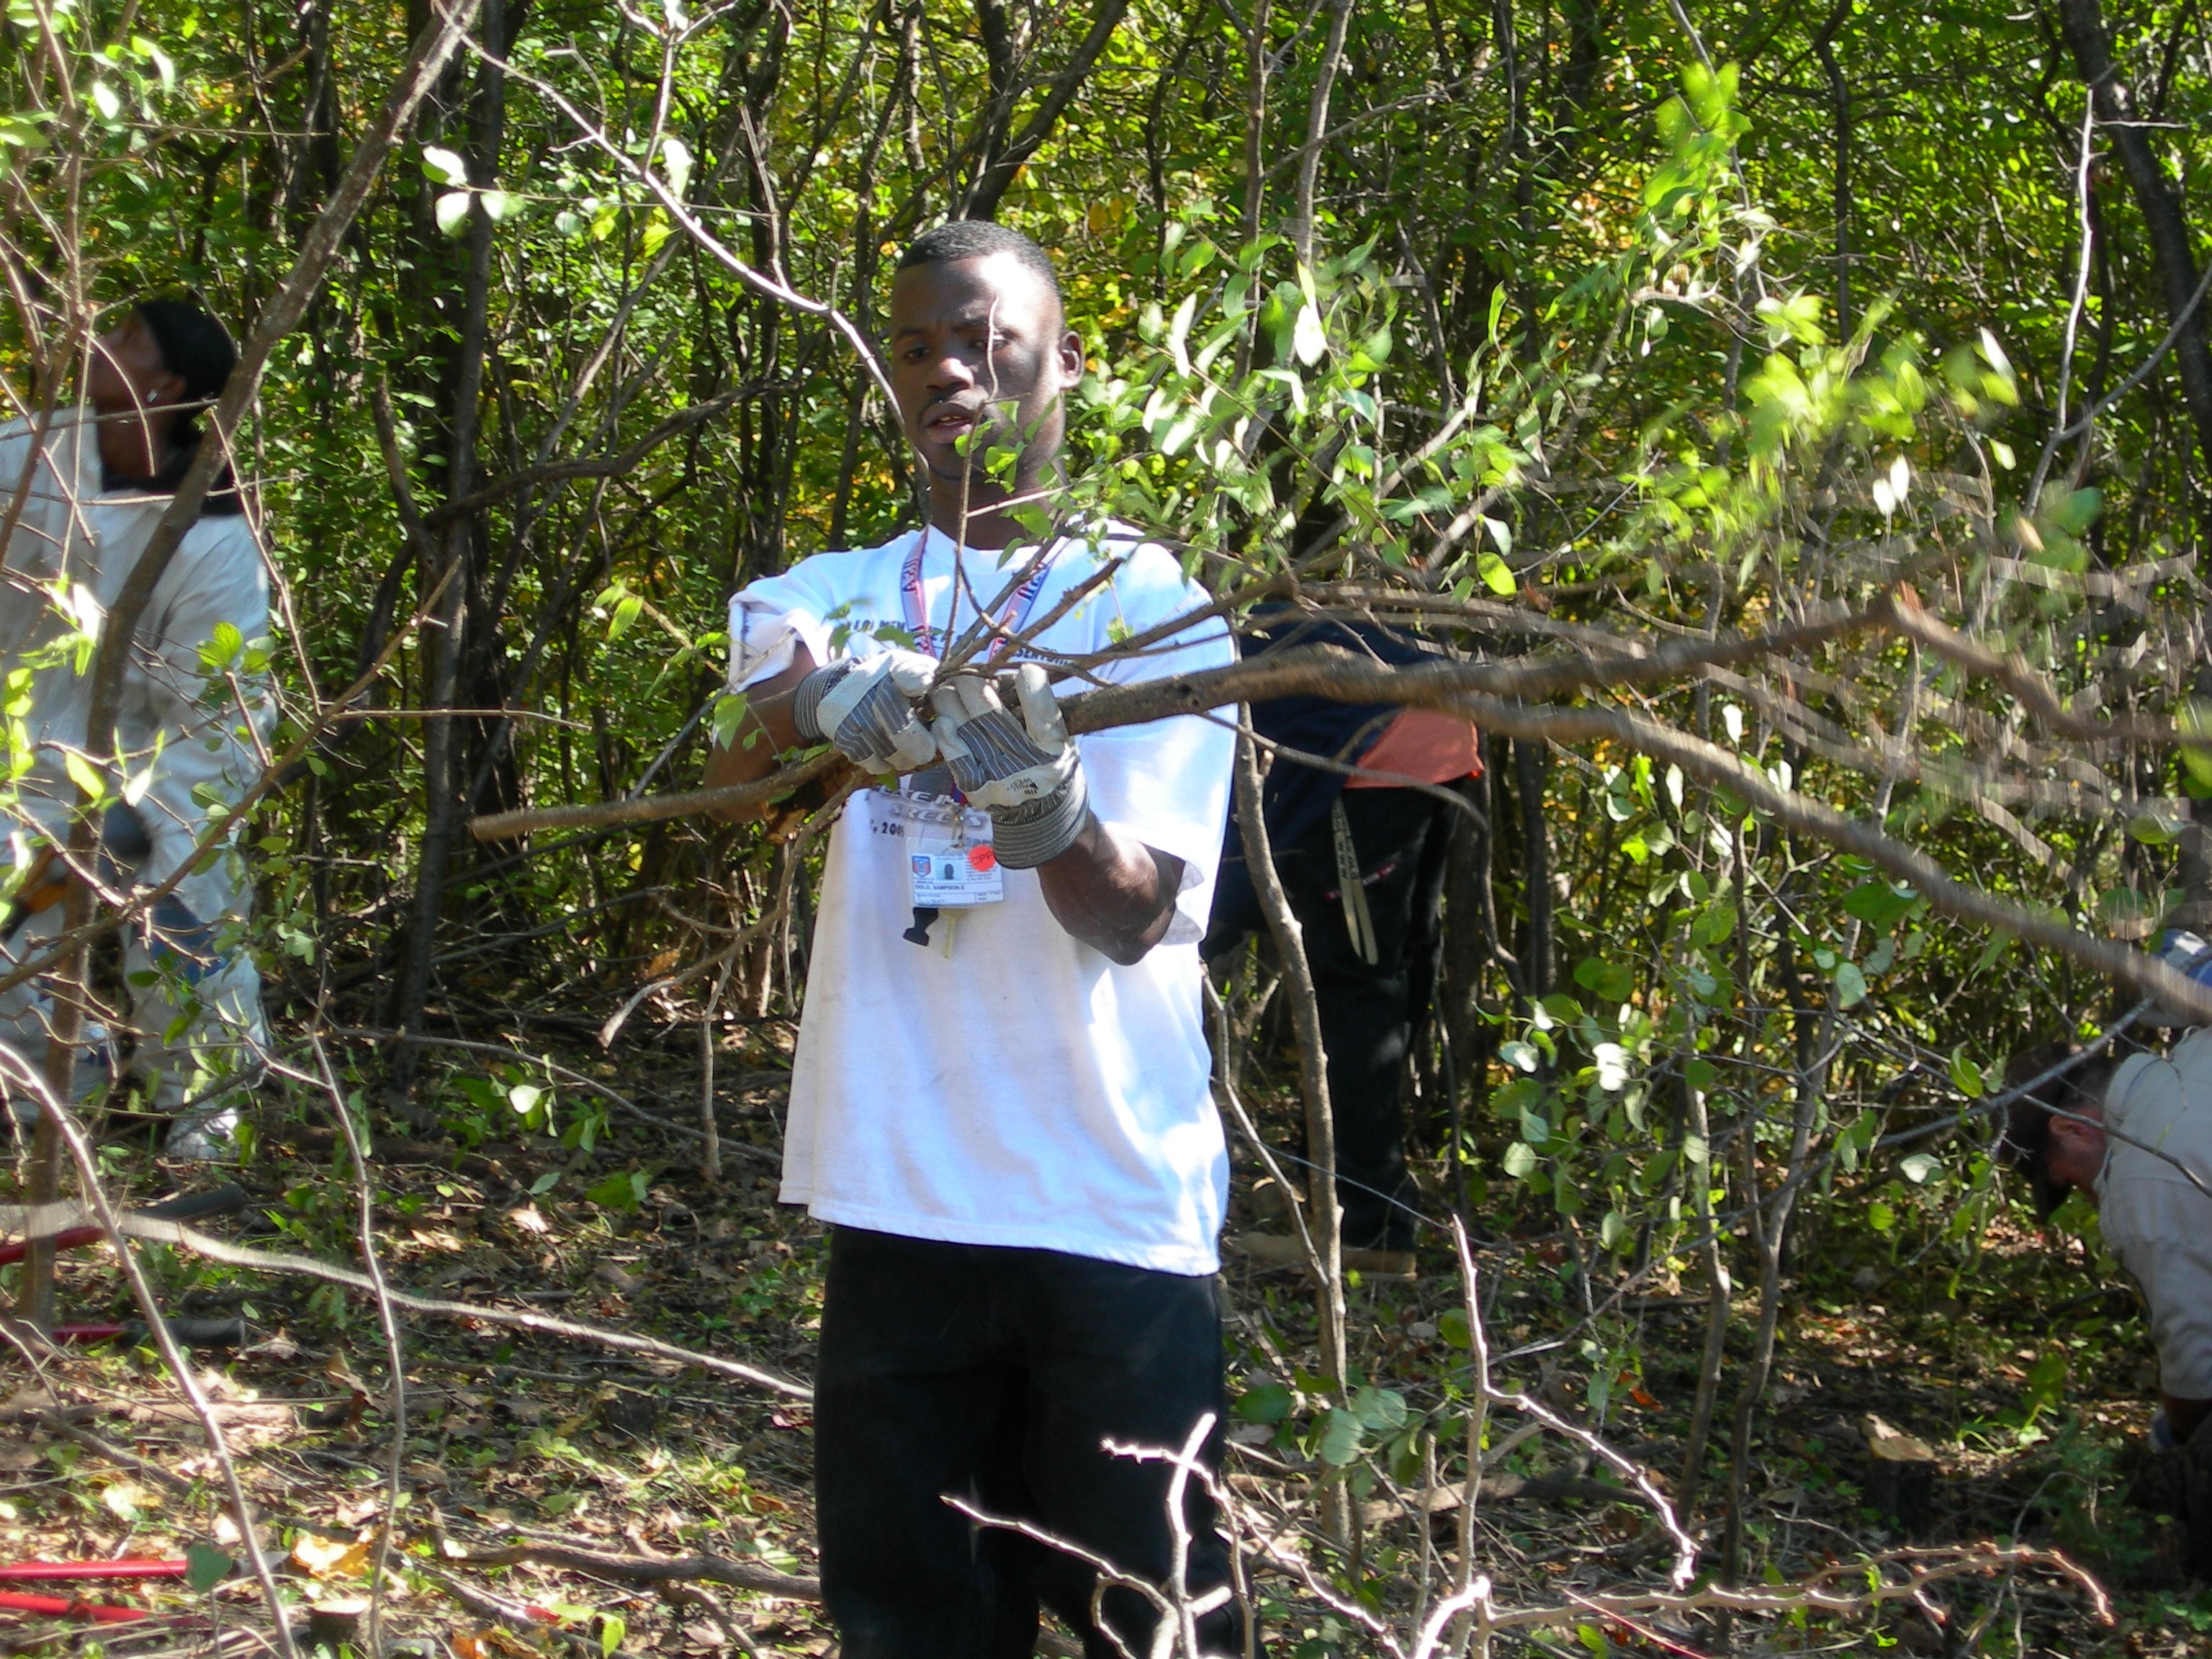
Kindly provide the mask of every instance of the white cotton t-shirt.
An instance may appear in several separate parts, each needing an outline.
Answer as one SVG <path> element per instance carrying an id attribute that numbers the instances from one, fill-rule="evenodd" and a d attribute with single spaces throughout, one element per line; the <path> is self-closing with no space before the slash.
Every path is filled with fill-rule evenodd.
<path id="1" fill-rule="evenodd" d="M 1207 916 L 1231 789 L 1235 733 L 1215 720 L 1183 716 L 1076 738 L 1095 811 L 1106 824 L 1184 863 L 1177 915 L 1165 939 L 1127 968 L 1073 939 L 1048 910 L 1035 870 L 1004 871 L 1004 901 L 939 915 L 924 947 L 901 937 L 915 921 L 902 823 L 883 791 L 857 793 L 830 833 L 788 1110 L 781 1198 L 824 1221 L 923 1239 L 1054 1250 L 1189 1276 L 1213 1273 L 1226 1195 L 1227 1152 L 1211 1092 L 1197 945 Z M 872 629 L 907 628 L 901 581 L 907 556 L 925 533 L 920 584 L 939 642 L 999 598 L 1035 550 L 962 550 L 933 528 L 872 549 L 820 554 L 732 599 L 731 684 L 741 687 L 781 670 L 802 641 L 819 664 L 882 648 Z M 1047 658 L 1090 656 L 1209 602 L 1168 551 L 1117 525 L 1062 542 L 1027 614 L 1032 626 L 1051 616 L 1069 591 L 1115 568 L 1035 641 Z M 1119 684 L 1223 666 L 1235 655 L 1224 623 L 1211 617 L 1146 652 L 1098 666 L 1096 679 Z"/>
<path id="2" fill-rule="evenodd" d="M 2104 1237 L 2139 1284 L 2149 1309 L 2163 1393 L 2179 1399 L 2212 1400 L 2212 1200 L 2175 1165 L 2184 1164 L 2212 1186 L 2212 1028 L 2198 1028 L 2174 1044 L 2167 1056 L 2138 1054 L 2118 1067 L 2106 1092 L 2106 1124 L 2142 1146 L 2111 1138 L 2100 1188 L 2100 1224 Z"/>

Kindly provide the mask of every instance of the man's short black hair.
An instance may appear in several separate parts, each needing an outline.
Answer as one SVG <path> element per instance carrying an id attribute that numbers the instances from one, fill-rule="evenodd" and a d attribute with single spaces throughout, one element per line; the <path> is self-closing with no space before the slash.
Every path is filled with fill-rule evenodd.
<path id="1" fill-rule="evenodd" d="M 237 363 L 237 349 L 229 333 L 216 318 L 198 305 L 182 300 L 153 299 L 141 301 L 132 308 L 155 341 L 165 368 L 183 382 L 183 400 L 190 405 L 210 403 L 219 397 Z M 173 429 L 171 453 L 149 483 L 157 491 L 173 491 L 191 466 L 203 434 L 200 410 L 189 409 L 179 416 Z M 202 511 L 210 517 L 241 512 L 238 492 L 227 465 L 210 487 Z"/>
<path id="2" fill-rule="evenodd" d="M 1027 235 L 992 221 L 961 219 L 948 222 L 918 235 L 900 257 L 898 269 L 1009 253 L 1043 280 L 1057 301 L 1065 301 L 1055 265 L 1045 249 Z"/>
<path id="3" fill-rule="evenodd" d="M 2053 1111 L 2087 1115 L 2098 1112 L 2114 1063 L 2102 1055 L 2048 1081 L 2014 1101 L 2008 1107 L 1999 1147 L 2003 1158 L 2028 1182 L 2033 1207 L 2039 1218 L 2048 1221 L 2071 1189 L 2069 1184 L 2054 1180 L 2046 1167 Z M 2039 1045 L 2013 1056 L 2004 1070 L 2006 1087 L 2014 1089 L 2080 1054 L 2081 1044 L 2065 1040 Z"/>
<path id="4" fill-rule="evenodd" d="M 184 399 L 193 404 L 217 398 L 235 366 L 238 354 L 229 334 L 220 321 L 201 307 L 184 301 L 157 299 L 141 301 L 134 309 L 156 343 L 165 367 L 184 382 Z M 196 417 L 191 419 L 189 429 L 196 433 L 198 428 Z"/>

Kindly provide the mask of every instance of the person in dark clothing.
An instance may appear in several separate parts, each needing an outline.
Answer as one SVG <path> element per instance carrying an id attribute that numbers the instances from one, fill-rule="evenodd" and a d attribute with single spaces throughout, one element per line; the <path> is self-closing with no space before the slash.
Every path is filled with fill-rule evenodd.
<path id="1" fill-rule="evenodd" d="M 1263 812 L 1277 867 L 1301 930 L 1317 994 L 1334 1122 L 1345 1265 L 1379 1275 L 1409 1276 L 1413 1270 L 1413 1190 L 1404 1158 L 1402 1087 L 1406 1060 L 1431 1011 L 1440 943 L 1440 903 L 1455 808 L 1443 791 L 1480 771 L 1475 730 L 1468 721 L 1431 710 L 1291 696 L 1253 705 L 1254 730 L 1278 748 L 1262 793 Z M 1262 623 L 1247 635 L 1246 653 L 1331 644 L 1398 666 L 1437 659 L 1437 653 L 1408 635 L 1376 624 L 1289 616 Z M 1237 824 L 1231 820 L 1203 955 L 1212 963 L 1265 927 Z M 1238 1241 L 1250 1257 L 1273 1264 L 1303 1260 L 1295 1239 L 1255 1232 Z"/>

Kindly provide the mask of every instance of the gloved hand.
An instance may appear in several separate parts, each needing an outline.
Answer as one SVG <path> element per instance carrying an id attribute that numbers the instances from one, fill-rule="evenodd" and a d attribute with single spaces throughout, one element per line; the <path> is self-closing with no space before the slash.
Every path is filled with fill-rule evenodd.
<path id="1" fill-rule="evenodd" d="M 1019 717 L 1006 708 L 993 681 L 970 673 L 957 676 L 931 694 L 938 715 L 931 730 L 957 787 L 972 804 L 988 811 L 993 818 L 994 850 L 1000 865 L 1016 869 L 1036 867 L 1067 849 L 1080 833 L 1089 815 L 1087 787 L 1076 750 L 1069 739 L 1045 670 L 1034 663 L 1023 665 L 1015 676 Z"/>
<path id="2" fill-rule="evenodd" d="M 938 659 L 909 650 L 890 648 L 866 657 L 844 659 L 806 674 L 794 692 L 790 712 L 794 727 L 807 741 L 827 741 L 870 774 L 904 773 L 921 769 L 937 757 L 937 746 L 919 714 L 921 699 L 938 672 Z"/>

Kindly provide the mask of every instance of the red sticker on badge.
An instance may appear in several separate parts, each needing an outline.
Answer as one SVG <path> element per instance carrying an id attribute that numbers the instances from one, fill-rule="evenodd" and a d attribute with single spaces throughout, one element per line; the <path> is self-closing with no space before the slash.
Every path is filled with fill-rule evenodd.
<path id="1" fill-rule="evenodd" d="M 979 872 L 988 872 L 995 867 L 996 859 L 994 848 L 988 844 L 971 845 L 967 856 L 970 869 Z"/>

